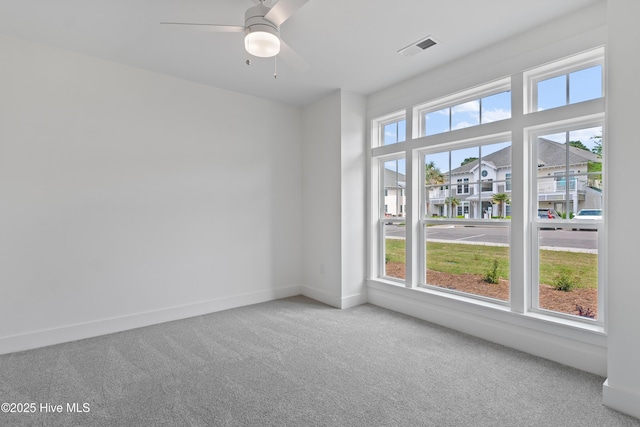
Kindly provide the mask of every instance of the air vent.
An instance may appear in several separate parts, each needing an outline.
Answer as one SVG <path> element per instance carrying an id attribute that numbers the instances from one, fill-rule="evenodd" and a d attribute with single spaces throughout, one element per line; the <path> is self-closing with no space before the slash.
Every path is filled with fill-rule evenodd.
<path id="1" fill-rule="evenodd" d="M 412 56 L 438 44 L 437 40 L 430 36 L 425 38 L 411 44 L 399 50 L 398 52 L 407 57 Z"/>

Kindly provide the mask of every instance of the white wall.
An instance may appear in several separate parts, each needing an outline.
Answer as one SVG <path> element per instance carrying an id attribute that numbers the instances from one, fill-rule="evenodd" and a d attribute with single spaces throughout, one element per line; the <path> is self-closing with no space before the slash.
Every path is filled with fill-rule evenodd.
<path id="1" fill-rule="evenodd" d="M 346 308 L 366 302 L 365 271 L 365 125 L 366 102 L 363 96 L 338 90 L 303 109 L 303 148 L 302 152 L 303 182 L 303 294 L 338 308 Z"/>
<path id="2" fill-rule="evenodd" d="M 299 109 L 34 44 L 4 37 L 0 39 L 0 233 L 0 353 L 64 341 L 301 293 L 301 113 Z"/>
<path id="3" fill-rule="evenodd" d="M 606 155 L 608 159 L 608 204 L 605 212 L 608 216 L 608 316 L 608 353 L 607 357 L 608 379 L 603 391 L 604 404 L 640 418 L 640 327 L 639 316 L 640 288 L 637 277 L 637 251 L 638 231 L 635 227 L 635 214 L 639 207 L 639 202 L 629 195 L 629 187 L 634 178 L 640 153 L 638 130 L 638 112 L 637 103 L 640 98 L 640 87 L 638 83 L 640 67 L 637 57 L 640 28 L 637 24 L 637 19 L 640 14 L 640 3 L 623 0 L 608 0 L 609 41 L 607 55 L 608 86 L 607 91 L 608 113 Z"/>
<path id="4" fill-rule="evenodd" d="M 358 95 L 342 91 L 341 116 L 341 222 L 342 282 L 342 308 L 346 308 L 367 302 L 367 297 L 365 281 L 366 259 L 366 146 L 366 99 Z"/>
<path id="5" fill-rule="evenodd" d="M 302 186 L 303 207 L 302 212 L 303 231 L 302 238 L 304 294 L 335 307 L 341 307 L 341 206 L 340 202 L 341 184 L 341 91 L 336 91 L 303 109 Z"/>

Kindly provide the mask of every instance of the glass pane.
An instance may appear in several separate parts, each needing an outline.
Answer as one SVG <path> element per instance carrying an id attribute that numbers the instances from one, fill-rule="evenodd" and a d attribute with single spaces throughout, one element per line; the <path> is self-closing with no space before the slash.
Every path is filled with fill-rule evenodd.
<path id="1" fill-rule="evenodd" d="M 511 203 L 511 195 L 510 188 L 507 190 L 507 178 L 509 175 L 509 182 L 512 168 L 511 161 L 511 142 L 500 143 L 480 146 L 480 153 L 482 161 L 482 165 L 474 175 L 474 178 L 479 179 L 478 186 L 481 192 L 478 194 L 479 206 L 483 218 L 492 219 L 507 218 L 507 210 Z"/>
<path id="2" fill-rule="evenodd" d="M 450 196 L 450 188 L 448 180 L 449 178 L 445 172 L 449 170 L 449 152 L 440 152 L 425 156 L 425 171 L 424 212 L 425 217 L 439 217 L 446 216 L 444 209 L 445 200 Z"/>
<path id="3" fill-rule="evenodd" d="M 461 104 L 460 104 L 451 108 L 451 130 L 455 130 L 478 125 L 480 117 L 480 104 L 479 99 Z"/>
<path id="4" fill-rule="evenodd" d="M 478 194 L 478 190 L 474 185 L 475 179 L 473 173 L 473 168 L 477 166 L 479 155 L 479 146 L 450 151 L 451 161 L 451 168 L 447 180 L 451 179 L 451 193 L 443 202 L 442 208 L 444 216 L 451 218 L 474 218 L 474 212 L 476 205 L 469 200 Z"/>
<path id="5" fill-rule="evenodd" d="M 405 235 L 406 227 L 404 223 L 398 223 L 386 222 L 384 225 L 384 276 L 404 280 L 405 278 L 405 254 L 406 244 Z"/>
<path id="6" fill-rule="evenodd" d="M 405 216 L 406 208 L 406 191 L 405 159 L 394 159 L 383 162 L 383 177 L 381 181 L 382 189 L 381 207 L 382 215 L 381 219 L 383 226 L 383 243 L 384 267 L 383 276 L 400 279 L 404 279 L 405 275 L 405 223 L 398 219 Z"/>
<path id="7" fill-rule="evenodd" d="M 569 211 L 568 204 L 574 204 L 575 189 L 571 190 L 571 184 L 567 185 L 567 173 L 569 169 L 568 156 L 569 145 L 565 143 L 568 137 L 566 133 L 538 137 L 537 158 L 538 175 L 537 192 L 537 219 L 542 220 L 560 219 Z M 582 158 L 575 157 L 573 161 L 578 161 Z"/>
<path id="8" fill-rule="evenodd" d="M 405 119 L 400 121 L 386 124 L 383 129 L 383 145 L 387 145 L 405 141 L 406 139 L 406 123 Z"/>
<path id="9" fill-rule="evenodd" d="M 537 188 L 538 212 L 537 216 L 542 219 L 556 217 L 570 219 L 577 215 L 581 209 L 602 209 L 604 202 L 602 166 L 602 126 L 594 127 L 556 134 L 543 136 L 538 139 L 537 155 L 538 169 L 538 183 Z"/>
<path id="10" fill-rule="evenodd" d="M 539 252 L 539 307 L 548 310 L 594 319 L 598 319 L 598 230 L 565 229 L 543 229 L 539 230 L 540 247 Z"/>
<path id="11" fill-rule="evenodd" d="M 510 187 L 511 161 L 511 142 L 506 142 L 424 155 L 425 173 L 424 211 L 427 218 L 439 217 L 446 218 L 474 219 L 507 218 L 511 201 Z M 479 163 L 482 156 L 482 164 Z"/>
<path id="12" fill-rule="evenodd" d="M 574 103 L 598 98 L 602 96 L 602 67 L 600 65 L 577 71 L 569 74 L 569 81 L 570 93 L 569 102 Z"/>
<path id="13" fill-rule="evenodd" d="M 441 110 L 436 111 L 425 114 L 424 118 L 425 122 L 425 136 L 446 132 L 450 131 L 450 114 L 449 107 Z"/>
<path id="14" fill-rule="evenodd" d="M 429 285 L 508 302 L 509 296 L 509 226 L 443 226 L 433 225 L 426 227 L 426 284 Z"/>
<path id="15" fill-rule="evenodd" d="M 384 191 L 383 204 L 384 202 L 384 215 L 386 218 L 395 217 L 404 217 L 406 210 L 406 188 L 405 163 L 404 159 L 384 161 L 383 179 Z"/>
<path id="16" fill-rule="evenodd" d="M 567 104 L 566 81 L 567 75 L 562 75 L 557 77 L 538 82 L 537 87 L 537 92 L 538 100 L 537 111 L 563 106 Z"/>
<path id="17" fill-rule="evenodd" d="M 511 91 L 507 91 L 486 97 L 481 99 L 481 123 L 488 123 L 500 120 L 511 118 Z"/>
<path id="18" fill-rule="evenodd" d="M 603 210 L 603 189 L 604 191 L 602 168 L 602 128 L 601 126 L 568 132 L 569 136 L 570 145 L 579 150 L 575 150 L 577 154 L 587 158 L 586 162 L 571 167 L 575 174 L 574 178 L 577 183 L 577 195 L 578 203 L 573 213 L 578 214 L 581 209 L 598 209 Z"/>

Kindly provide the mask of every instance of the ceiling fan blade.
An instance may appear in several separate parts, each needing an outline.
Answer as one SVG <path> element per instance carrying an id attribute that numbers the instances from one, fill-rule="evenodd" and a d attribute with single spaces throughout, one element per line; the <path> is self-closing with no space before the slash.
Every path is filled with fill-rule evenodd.
<path id="1" fill-rule="evenodd" d="M 301 73 L 307 71 L 310 67 L 301 57 L 282 40 L 280 40 L 280 51 L 278 55 L 282 60 L 296 72 Z"/>
<path id="2" fill-rule="evenodd" d="M 310 0 L 279 0 L 271 9 L 265 16 L 264 18 L 272 22 L 278 27 L 290 17 L 294 14 L 293 13 Z"/>
<path id="3" fill-rule="evenodd" d="M 215 24 L 191 23 L 164 22 L 159 23 L 167 28 L 179 30 L 190 30 L 210 32 L 244 32 L 246 27 L 240 26 L 219 25 Z"/>

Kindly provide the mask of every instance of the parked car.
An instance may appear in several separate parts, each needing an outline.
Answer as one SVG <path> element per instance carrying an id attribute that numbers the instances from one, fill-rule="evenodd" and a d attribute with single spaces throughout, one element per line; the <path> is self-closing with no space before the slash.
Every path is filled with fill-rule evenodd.
<path id="1" fill-rule="evenodd" d="M 538 208 L 538 218 L 541 219 L 558 219 L 561 217 L 560 216 L 555 209 Z"/>
<path id="2" fill-rule="evenodd" d="M 602 209 L 581 209 L 574 217 L 573 219 L 582 220 L 602 220 Z M 582 230 L 584 229 L 578 228 L 573 228 L 573 230 Z"/>
<path id="3" fill-rule="evenodd" d="M 602 220 L 602 209 L 581 209 L 574 217 L 574 219 L 583 220 Z"/>

